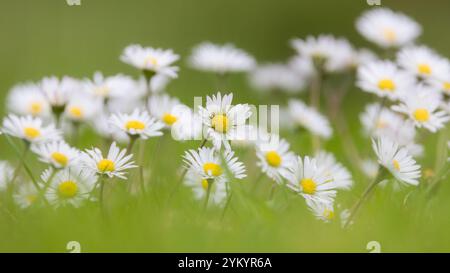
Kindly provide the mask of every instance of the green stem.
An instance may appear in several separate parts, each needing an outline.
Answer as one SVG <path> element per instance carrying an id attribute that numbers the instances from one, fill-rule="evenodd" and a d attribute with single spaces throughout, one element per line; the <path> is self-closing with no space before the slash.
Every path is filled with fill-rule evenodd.
<path id="1" fill-rule="evenodd" d="M 208 186 L 206 195 L 204 204 L 203 209 L 206 210 L 210 196 L 211 192 L 211 189 L 213 185 L 214 181 L 213 179 L 207 179 L 207 184 Z"/>

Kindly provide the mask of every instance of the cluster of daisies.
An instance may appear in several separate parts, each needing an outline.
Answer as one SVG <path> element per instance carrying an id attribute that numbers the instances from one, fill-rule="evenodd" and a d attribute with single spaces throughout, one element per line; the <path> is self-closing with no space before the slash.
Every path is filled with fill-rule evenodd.
<path id="1" fill-rule="evenodd" d="M 367 105 L 360 119 L 366 135 L 370 138 L 377 161 L 359 160 L 352 167 L 359 168 L 373 179 L 372 186 L 391 178 L 409 185 L 418 185 L 421 177 L 421 169 L 413 157 L 421 156 L 424 150 L 415 135 L 424 130 L 434 133 L 444 129 L 450 117 L 450 62 L 428 47 L 413 43 L 422 31 L 420 25 L 405 15 L 381 7 L 366 12 L 357 20 L 356 27 L 360 34 L 381 48 L 387 54 L 382 58 L 367 49 L 356 49 L 345 39 L 329 35 L 309 36 L 304 39 L 293 39 L 290 44 L 297 54 L 284 63 L 258 64 L 250 54 L 230 44 L 218 45 L 206 42 L 194 48 L 188 62 L 193 69 L 216 74 L 220 80 L 235 73 L 247 73 L 250 84 L 263 95 L 287 98 L 280 112 L 280 126 L 297 134 L 310 134 L 315 154 L 299 156 L 292 151 L 288 142 L 278 134 L 249 124 L 250 117 L 256 114 L 248 104 L 233 104 L 233 94 L 217 93 L 206 97 L 206 104 L 192 108 L 166 93 L 166 86 L 177 77 L 179 68 L 174 64 L 181 58 L 171 50 L 131 45 L 125 48 L 120 59 L 142 72 L 138 79 L 122 74 L 106 76 L 99 72 L 85 79 L 46 77 L 38 82 L 25 83 L 13 87 L 8 96 L 7 103 L 10 114 L 4 118 L 1 131 L 19 156 L 19 164 L 15 167 L 5 161 L 0 162 L 0 189 L 6 198 L 9 193 L 19 206 L 25 208 L 33 205 L 66 206 L 79 206 L 86 202 L 103 202 L 104 184 L 114 178 L 128 180 L 130 168 L 142 167 L 142 158 L 133 159 L 132 150 L 135 142 L 170 134 L 175 141 L 198 141 L 198 148 L 185 151 L 179 179 L 193 191 L 195 198 L 217 206 L 224 206 L 230 201 L 231 191 L 230 185 L 235 180 L 247 179 L 249 183 L 258 183 L 247 178 L 246 167 L 236 156 L 233 150 L 234 145 L 240 145 L 256 151 L 257 166 L 273 183 L 274 187 L 282 187 L 302 197 L 314 215 L 320 219 L 330 222 L 334 217 L 336 193 L 341 190 L 349 190 L 353 184 L 351 172 L 331 153 L 322 149 L 322 142 L 331 139 L 339 123 L 341 101 L 345 94 L 342 90 L 332 90 L 333 94 L 325 93 L 327 79 L 336 76 L 350 78 L 350 84 L 342 89 L 349 90 L 353 81 L 362 90 L 375 95 L 377 102 Z M 76 149 L 80 127 L 90 126 L 101 138 L 110 143 L 109 149 L 92 148 L 83 150 Z M 30 170 L 26 160 L 29 150 L 48 166 L 37 179 Z M 342 213 L 341 218 L 352 219 L 356 209 Z M 322 102 L 329 97 L 337 98 L 325 107 Z M 304 89 L 309 89 L 309 100 L 304 99 Z M 22 148 L 13 138 L 23 140 Z M 334 106 L 338 111 L 330 111 Z"/>

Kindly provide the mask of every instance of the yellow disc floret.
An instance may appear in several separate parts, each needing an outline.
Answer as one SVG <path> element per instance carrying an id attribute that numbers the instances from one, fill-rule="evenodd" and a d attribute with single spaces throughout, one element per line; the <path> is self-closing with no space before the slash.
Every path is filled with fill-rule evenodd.
<path id="1" fill-rule="evenodd" d="M 430 114 L 427 109 L 423 108 L 419 108 L 414 111 L 413 115 L 416 120 L 420 122 L 425 122 L 429 120 L 430 116 Z"/>
<path id="2" fill-rule="evenodd" d="M 398 161 L 394 159 L 392 163 L 394 167 L 395 170 L 400 171 L 400 165 Z"/>
<path id="3" fill-rule="evenodd" d="M 419 64 L 417 67 L 419 73 L 421 74 L 430 75 L 432 71 L 431 67 L 427 64 Z"/>
<path id="4" fill-rule="evenodd" d="M 40 130 L 33 127 L 25 127 L 24 129 L 24 133 L 26 137 L 30 139 L 34 139 L 40 136 L 41 134 Z"/>
<path id="5" fill-rule="evenodd" d="M 277 167 L 281 164 L 282 160 L 282 159 L 279 154 L 275 151 L 270 151 L 266 153 L 265 157 L 268 164 L 273 167 Z"/>
<path id="6" fill-rule="evenodd" d="M 76 182 L 72 180 L 66 180 L 68 181 L 61 182 L 58 186 L 58 193 L 60 197 L 66 198 L 70 198 L 75 197 L 78 191 L 78 186 Z"/>
<path id="7" fill-rule="evenodd" d="M 51 154 L 51 158 L 56 162 L 62 166 L 65 167 L 67 165 L 68 161 L 68 157 L 65 155 L 59 152 L 54 152 Z"/>
<path id="8" fill-rule="evenodd" d="M 115 171 L 115 164 L 112 160 L 106 159 L 101 159 L 97 164 L 97 169 L 101 172 L 110 172 Z"/>
<path id="9" fill-rule="evenodd" d="M 32 115 L 37 115 L 41 113 L 42 112 L 42 108 L 43 108 L 41 103 L 39 102 L 32 102 L 29 107 L 29 109 Z"/>
<path id="10" fill-rule="evenodd" d="M 396 90 L 395 89 L 396 87 L 394 82 L 390 79 L 383 79 L 378 82 L 378 86 L 381 90 L 386 91 L 392 92 Z"/>
<path id="11" fill-rule="evenodd" d="M 83 110 L 81 107 L 75 106 L 71 106 L 73 107 L 70 107 L 68 111 L 70 115 L 74 118 L 83 118 L 84 115 Z"/>
<path id="12" fill-rule="evenodd" d="M 225 116 L 227 115 L 219 114 L 213 117 L 211 121 L 211 127 L 217 131 L 221 133 L 226 133 L 228 130 L 228 126 L 229 126 L 228 122 L 228 118 Z"/>
<path id="13" fill-rule="evenodd" d="M 314 180 L 309 178 L 303 178 L 300 182 L 300 186 L 301 186 L 303 193 L 313 195 L 316 191 L 317 186 Z"/>
<path id="14" fill-rule="evenodd" d="M 222 168 L 218 164 L 210 162 L 203 164 L 203 169 L 205 173 L 209 175 L 216 176 L 216 177 L 221 175 L 222 173 Z"/>
<path id="15" fill-rule="evenodd" d="M 145 124 L 142 122 L 138 120 L 131 120 L 127 122 L 125 126 L 127 130 L 133 130 L 131 129 L 137 130 L 141 130 L 145 129 Z"/>
<path id="16" fill-rule="evenodd" d="M 176 122 L 178 118 L 175 116 L 169 113 L 165 113 L 167 114 L 164 114 L 162 118 L 163 122 L 167 124 L 168 125 L 172 125 Z"/>

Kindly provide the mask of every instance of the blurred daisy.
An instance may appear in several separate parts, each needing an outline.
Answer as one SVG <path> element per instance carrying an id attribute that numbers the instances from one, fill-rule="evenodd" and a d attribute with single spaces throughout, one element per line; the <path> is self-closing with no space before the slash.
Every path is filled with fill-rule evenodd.
<path id="1" fill-rule="evenodd" d="M 407 71 L 421 78 L 434 78 L 438 75 L 440 71 L 448 71 L 448 67 L 449 65 L 448 60 L 440 56 L 428 47 L 424 46 L 416 46 L 414 47 L 408 47 L 403 49 L 398 52 L 397 57 L 397 61 L 399 65 Z"/>
<path id="2" fill-rule="evenodd" d="M 185 185 L 192 189 L 195 199 L 202 200 L 206 198 L 208 187 L 210 187 L 210 194 L 209 198 L 215 205 L 223 206 L 226 199 L 227 194 L 226 189 L 226 184 L 221 181 L 216 181 L 213 183 L 208 183 L 208 181 L 202 177 L 199 173 L 192 169 L 187 172 L 184 182 Z"/>
<path id="3" fill-rule="evenodd" d="M 207 96 L 206 107 L 199 106 L 199 113 L 203 121 L 204 126 L 207 128 L 207 138 L 212 140 L 215 147 L 219 150 L 223 142 L 226 149 L 231 149 L 230 145 L 227 141 L 234 140 L 245 139 L 245 134 L 248 127 L 246 124 L 247 119 L 250 117 L 251 113 L 250 107 L 246 104 L 240 104 L 233 106 L 231 104 L 233 96 L 232 93 L 222 96 L 220 92 L 217 95 Z"/>
<path id="4" fill-rule="evenodd" d="M 50 76 L 42 79 L 39 85 L 43 93 L 52 107 L 52 111 L 56 114 L 61 114 L 64 110 L 65 105 L 73 94 L 78 94 L 82 90 L 82 86 L 81 82 L 73 78 L 65 76 L 61 80 L 54 76 Z"/>
<path id="5" fill-rule="evenodd" d="M 65 117 L 73 122 L 80 122 L 89 121 L 95 117 L 102 109 L 103 105 L 101 100 L 97 98 L 90 95 L 84 94 L 85 95 L 79 94 L 80 95 L 75 95 L 71 97 L 67 104 L 65 108 Z"/>
<path id="6" fill-rule="evenodd" d="M 218 45 L 206 42 L 199 45 L 194 48 L 190 57 L 189 58 L 189 62 L 192 67 L 199 70 L 221 74 L 236 72 L 245 72 L 254 68 L 256 64 L 254 58 L 244 51 L 235 47 L 232 44 Z"/>
<path id="7" fill-rule="evenodd" d="M 373 103 L 366 106 L 364 112 L 360 116 L 360 120 L 365 132 L 370 136 L 380 136 L 385 134 L 388 132 L 395 130 L 398 125 L 404 122 L 403 118 L 398 114 L 392 111 L 388 108 L 382 107 L 382 105 L 378 103 Z"/>
<path id="8" fill-rule="evenodd" d="M 361 169 L 363 172 L 368 178 L 375 179 L 377 175 L 379 170 L 379 166 L 377 162 L 373 160 L 369 159 L 366 159 L 362 161 L 361 165 Z"/>
<path id="9" fill-rule="evenodd" d="M 312 107 L 309 107 L 301 101 L 295 99 L 291 99 L 288 104 L 288 107 L 291 119 L 297 124 L 305 128 L 313 134 L 326 139 L 330 138 L 332 134 L 332 129 L 326 117 L 325 117 Z"/>
<path id="10" fill-rule="evenodd" d="M 86 169 L 97 173 L 101 175 L 106 175 L 111 178 L 114 177 L 118 177 L 122 179 L 126 179 L 125 174 L 126 174 L 125 170 L 137 167 L 132 160 L 132 154 L 127 154 L 127 149 L 120 149 L 114 141 L 110 147 L 109 151 L 106 157 L 103 156 L 101 150 L 97 148 L 93 148 L 82 153 L 82 164 Z"/>
<path id="11" fill-rule="evenodd" d="M 290 93 L 296 93 L 300 91 L 305 85 L 305 81 L 300 77 L 299 77 L 298 73 L 289 67 L 283 64 L 267 64 L 259 67 L 252 71 L 249 77 L 249 80 L 251 84 L 255 89 L 263 91 L 284 91 Z"/>
<path id="12" fill-rule="evenodd" d="M 400 47 L 412 43 L 422 32 L 420 25 L 410 18 L 401 13 L 397 13 L 385 8 L 379 8 L 375 9 L 372 9 L 363 13 L 361 17 L 356 22 L 356 27 L 359 33 L 368 40 L 383 48 L 396 47 Z"/>
<path id="13" fill-rule="evenodd" d="M 212 179 L 222 183 L 232 178 L 241 179 L 246 177 L 244 164 L 238 161 L 238 158 L 234 157 L 234 152 L 230 150 L 223 153 L 223 160 L 218 151 L 212 148 L 203 147 L 198 149 L 198 151 L 194 150 L 186 151 L 183 157 L 187 169 L 194 172 L 204 179 Z M 228 170 L 232 177 L 227 177 Z"/>
<path id="14" fill-rule="evenodd" d="M 91 124 L 92 128 L 94 129 L 97 134 L 106 139 L 116 141 L 122 144 L 128 143 L 130 140 L 130 138 L 127 133 L 120 129 L 115 126 L 110 126 L 109 119 L 109 114 L 103 112 L 95 116 Z"/>
<path id="15" fill-rule="evenodd" d="M 357 73 L 357 85 L 363 90 L 367 92 L 373 93 L 380 97 L 386 97 L 392 100 L 396 100 L 409 90 L 408 89 L 415 83 L 415 79 L 409 74 L 398 69 L 398 67 L 393 63 L 389 61 L 373 61 L 375 62 L 370 62 L 358 68 Z"/>
<path id="16" fill-rule="evenodd" d="M 282 182 L 282 173 L 287 171 L 288 168 L 293 161 L 295 161 L 295 154 L 289 151 L 289 144 L 286 140 L 282 139 L 279 140 L 272 137 L 270 140 L 258 143 L 256 147 L 257 149 L 256 154 L 259 160 L 257 164 L 261 168 L 264 173 L 280 185 Z"/>
<path id="17" fill-rule="evenodd" d="M 12 179 L 14 174 L 14 169 L 12 165 L 7 161 L 2 161 L 4 160 L 0 161 L 0 191 L 1 191 L 5 190 Z"/>
<path id="18" fill-rule="evenodd" d="M 287 65 L 302 79 L 307 80 L 311 78 L 316 74 L 313 62 L 310 58 L 309 58 L 305 56 L 297 55 L 290 58 Z"/>
<path id="19" fill-rule="evenodd" d="M 327 222 L 334 220 L 335 216 L 334 209 L 332 204 L 326 202 L 322 202 L 315 200 L 311 199 L 307 199 L 306 202 L 308 207 L 317 219 Z"/>
<path id="20" fill-rule="evenodd" d="M 55 128 L 53 124 L 47 125 L 49 126 L 44 126 L 42 120 L 39 118 L 34 118 L 31 116 L 19 117 L 10 113 L 3 121 L 3 126 L 2 131 L 7 134 L 15 137 L 20 138 L 30 143 L 37 143 L 48 142 L 54 140 L 59 140 L 61 137 L 61 133 Z"/>
<path id="21" fill-rule="evenodd" d="M 93 77 L 93 79 L 85 82 L 85 90 L 90 94 L 94 96 L 99 97 L 103 99 L 128 97 L 130 96 L 137 95 L 136 81 L 129 76 L 119 74 L 112 76 L 106 77 L 100 72 L 96 72 Z"/>
<path id="22" fill-rule="evenodd" d="M 378 158 L 378 163 L 385 168 L 398 180 L 405 183 L 413 185 L 418 185 L 420 176 L 420 167 L 408 152 L 406 148 L 399 148 L 398 144 L 389 139 L 390 138 L 382 137 L 375 141 L 373 138 L 372 145 L 374 150 Z"/>
<path id="23" fill-rule="evenodd" d="M 392 106 L 393 110 L 407 115 L 409 119 L 411 119 L 418 128 L 423 127 L 432 132 L 435 132 L 444 127 L 444 125 L 450 118 L 444 111 L 438 110 L 441 103 L 441 99 L 434 90 L 423 85 L 419 85 L 407 96 L 397 105 Z"/>
<path id="24" fill-rule="evenodd" d="M 9 111 L 19 115 L 30 115 L 36 117 L 44 117 L 50 115 L 50 108 L 49 104 L 39 88 L 36 84 L 30 83 L 25 84 L 20 84 L 13 87 L 9 93 L 7 100 L 7 104 Z"/>
<path id="25" fill-rule="evenodd" d="M 97 180 L 97 176 L 92 171 L 70 168 L 68 168 L 57 172 L 52 178 L 51 171 L 42 176 L 43 181 L 49 185 L 45 195 L 50 204 L 56 207 L 70 206 L 79 207 L 82 203 L 84 201 L 88 199 L 91 191 L 92 191 Z"/>
<path id="26" fill-rule="evenodd" d="M 326 173 L 328 173 L 335 186 L 336 189 L 342 189 L 347 190 L 351 188 L 353 184 L 352 177 L 348 169 L 344 167 L 341 163 L 337 162 L 333 154 L 324 151 L 320 151 L 315 157 L 317 164 L 320 168 L 324 168 Z"/>
<path id="27" fill-rule="evenodd" d="M 336 193 L 335 189 L 336 185 L 330 175 L 334 174 L 329 173 L 322 167 L 317 165 L 316 159 L 306 156 L 304 160 L 300 157 L 295 159 L 287 171 L 282 173 L 287 180 L 287 187 L 301 195 L 307 200 L 311 200 L 319 202 L 324 202 L 328 204 L 332 203 L 335 197 Z"/>
<path id="28" fill-rule="evenodd" d="M 112 114 L 110 118 L 110 124 L 127 133 L 131 137 L 139 137 L 143 139 L 146 139 L 150 137 L 160 136 L 163 134 L 161 130 L 164 126 L 164 124 L 149 116 L 148 111 L 141 111 L 137 109 L 130 114 L 116 113 L 118 114 Z"/>
<path id="29" fill-rule="evenodd" d="M 175 54 L 170 48 L 166 50 L 158 48 L 157 49 L 150 47 L 143 47 L 140 45 L 128 45 L 124 50 L 120 58 L 124 62 L 137 68 L 143 71 L 146 75 L 148 79 L 152 78 L 156 74 L 162 74 L 174 78 L 178 77 L 177 76 L 178 67 L 172 65 L 179 59 L 179 55 Z"/>
<path id="30" fill-rule="evenodd" d="M 38 201 L 39 197 L 39 193 L 36 188 L 32 183 L 24 183 L 19 186 L 17 191 L 13 196 L 15 202 L 20 208 L 24 209 L 29 207 L 33 205 Z"/>
<path id="31" fill-rule="evenodd" d="M 55 168 L 59 169 L 60 168 L 64 168 L 72 166 L 76 163 L 79 158 L 80 152 L 78 149 L 70 147 L 68 144 L 63 141 L 57 141 L 53 142 L 36 145 L 32 145 L 31 150 L 39 156 L 39 160 L 45 163 L 50 164 Z"/>

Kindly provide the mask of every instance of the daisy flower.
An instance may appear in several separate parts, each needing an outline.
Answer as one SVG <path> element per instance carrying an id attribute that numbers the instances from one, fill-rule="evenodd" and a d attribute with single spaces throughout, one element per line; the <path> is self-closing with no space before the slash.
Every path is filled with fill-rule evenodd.
<path id="1" fill-rule="evenodd" d="M 132 160 L 132 154 L 127 154 L 127 149 L 120 149 L 114 141 L 110 147 L 109 151 L 106 157 L 103 156 L 101 150 L 97 148 L 93 148 L 82 153 L 82 164 L 86 170 L 90 170 L 97 173 L 101 175 L 106 175 L 111 178 L 114 177 L 118 177 L 122 179 L 126 179 L 125 174 L 126 174 L 125 170 L 137 167 Z"/>
<path id="2" fill-rule="evenodd" d="M 84 87 L 87 92 L 92 95 L 98 97 L 105 99 L 114 98 L 122 98 L 131 96 L 135 95 L 139 95 L 136 86 L 137 84 L 135 80 L 129 76 L 124 75 L 120 74 L 115 75 L 106 77 L 100 72 L 96 72 L 94 75 L 92 80 L 89 80 L 84 83 Z"/>
<path id="3" fill-rule="evenodd" d="M 20 208 L 24 209 L 29 207 L 35 204 L 37 201 L 39 197 L 39 193 L 36 188 L 33 184 L 29 182 L 30 183 L 24 183 L 19 186 L 17 191 L 13 196 L 15 202 Z"/>
<path id="4" fill-rule="evenodd" d="M 210 187 L 210 194 L 209 199 L 215 204 L 219 206 L 223 206 L 226 199 L 227 193 L 226 188 L 226 184 L 222 182 L 210 183 L 205 179 L 199 173 L 192 169 L 187 172 L 184 182 L 185 185 L 192 189 L 195 199 L 199 200 L 203 200 L 206 196 L 208 191 L 208 187 Z"/>
<path id="5" fill-rule="evenodd" d="M 433 133 L 444 127 L 445 123 L 450 120 L 450 116 L 446 112 L 439 110 L 441 99 L 434 90 L 422 85 L 418 85 L 410 95 L 404 97 L 400 104 L 392 106 L 393 110 L 407 115 L 409 119 L 411 119 L 418 128 L 424 127 L 425 128 Z"/>
<path id="6" fill-rule="evenodd" d="M 305 128 L 313 134 L 323 138 L 328 139 L 332 136 L 332 129 L 326 117 L 313 108 L 308 106 L 301 101 L 295 99 L 291 99 L 288 104 L 288 108 L 290 116 L 293 122 Z"/>
<path id="7" fill-rule="evenodd" d="M 406 148 L 399 148 L 398 144 L 389 139 L 390 138 L 382 137 L 376 141 L 372 138 L 372 145 L 375 152 L 378 158 L 378 163 L 391 173 L 396 179 L 402 182 L 412 185 L 418 185 L 419 181 L 417 180 L 421 177 L 420 167 L 408 152 Z"/>
<path id="8" fill-rule="evenodd" d="M 327 222 L 334 220 L 335 216 L 334 209 L 332 204 L 326 202 L 322 202 L 315 200 L 311 199 L 307 199 L 306 202 L 308 207 L 315 217 L 320 220 Z"/>
<path id="9" fill-rule="evenodd" d="M 362 14 L 362 16 L 356 20 L 356 27 L 359 33 L 371 42 L 372 42 L 383 48 L 400 47 L 412 43 L 422 32 L 421 26 L 409 17 L 401 13 L 394 12 L 391 10 L 384 8 L 378 8 L 376 9 L 372 9 Z"/>
<path id="10" fill-rule="evenodd" d="M 418 77 L 424 79 L 431 78 L 435 78 L 441 72 L 447 72 L 449 64 L 447 59 L 440 56 L 428 47 L 424 46 L 414 46 L 405 48 L 399 51 L 397 55 L 397 61 L 399 65 L 407 71 Z"/>
<path id="11" fill-rule="evenodd" d="M 219 150 L 223 142 L 226 149 L 231 149 L 230 145 L 227 141 L 231 140 L 245 139 L 245 133 L 247 128 L 246 121 L 252 115 L 250 108 L 247 104 L 240 104 L 233 106 L 231 105 L 233 94 L 229 94 L 222 97 L 220 91 L 217 95 L 207 96 L 206 107 L 199 106 L 199 113 L 203 121 L 204 126 L 207 128 L 207 138 L 212 139 L 214 146 Z"/>
<path id="12" fill-rule="evenodd" d="M 45 163 L 50 164 L 55 168 L 59 169 L 60 168 L 64 168 L 72 166 L 76 163 L 79 158 L 80 152 L 78 149 L 70 147 L 68 144 L 63 141 L 56 141 L 54 142 L 46 143 L 37 145 L 33 145 L 31 148 L 33 152 L 37 154 L 39 158 L 39 160 Z"/>
<path id="13" fill-rule="evenodd" d="M 46 198 L 50 204 L 56 207 L 61 207 L 68 206 L 79 207 L 82 203 L 84 201 L 88 199 L 91 191 L 92 191 L 97 180 L 97 176 L 92 171 L 71 168 L 67 168 L 56 173 L 52 179 L 51 172 L 46 172 L 42 177 L 43 181 L 49 185 L 45 194 Z"/>
<path id="14" fill-rule="evenodd" d="M 44 117 L 50 115 L 50 106 L 46 98 L 42 93 L 40 89 L 36 84 L 30 83 L 16 85 L 12 88 L 7 98 L 7 104 L 9 111 L 19 115 L 30 115 L 36 117 Z"/>
<path id="15" fill-rule="evenodd" d="M 288 64 L 289 68 L 293 70 L 298 76 L 299 77 L 305 80 L 312 78 L 315 74 L 316 73 L 313 62 L 308 56 L 295 55 L 288 60 Z"/>
<path id="16" fill-rule="evenodd" d="M 399 69 L 395 64 L 389 61 L 373 61 L 359 67 L 357 71 L 357 86 L 364 91 L 375 94 L 380 97 L 386 97 L 391 100 L 397 100 L 403 93 L 407 92 L 410 87 L 415 84 L 415 78 Z"/>
<path id="17" fill-rule="evenodd" d="M 347 168 L 346 168 L 340 163 L 336 159 L 333 154 L 324 151 L 320 151 L 315 157 L 317 164 L 320 168 L 324 168 L 326 173 L 330 176 L 334 184 L 336 189 L 342 189 L 347 190 L 351 188 L 353 184 L 352 177 L 350 173 Z"/>
<path id="18" fill-rule="evenodd" d="M 301 195 L 307 200 L 313 200 L 319 202 L 324 202 L 330 204 L 332 203 L 335 197 L 336 193 L 335 189 L 336 185 L 331 176 L 333 174 L 328 173 L 326 169 L 318 165 L 316 159 L 306 156 L 304 160 L 300 157 L 296 158 L 286 172 L 281 173 L 288 180 L 287 187 Z"/>
<path id="19" fill-rule="evenodd" d="M 91 95 L 85 94 L 79 94 L 71 97 L 66 106 L 64 113 L 66 118 L 73 122 L 80 122 L 89 121 L 95 117 L 102 109 L 103 105 L 101 100 Z"/>
<path id="20" fill-rule="evenodd" d="M 286 140 L 282 139 L 279 140 L 272 137 L 269 141 L 263 141 L 259 142 L 256 146 L 256 154 L 259 160 L 257 164 L 262 170 L 268 176 L 280 185 L 282 182 L 282 173 L 287 171 L 288 168 L 292 163 L 295 159 L 295 154 L 289 151 L 289 144 Z"/>
<path id="21" fill-rule="evenodd" d="M 117 141 L 118 143 L 125 144 L 129 142 L 130 138 L 127 133 L 120 129 L 115 126 L 110 126 L 110 124 L 109 120 L 110 116 L 108 113 L 102 112 L 95 117 L 94 118 L 91 123 L 91 127 L 94 129 L 97 134 L 106 139 Z"/>
<path id="22" fill-rule="evenodd" d="M 1 191 L 5 190 L 12 179 L 14 174 L 14 169 L 12 165 L 9 162 L 5 161 L 1 160 L 3 161 L 0 161 L 0 191 Z"/>
<path id="23" fill-rule="evenodd" d="M 174 78 L 178 77 L 177 76 L 178 67 L 172 65 L 179 59 L 179 55 L 175 54 L 170 48 L 166 50 L 158 48 L 157 49 L 150 47 L 143 47 L 140 45 L 128 45 L 124 50 L 120 58 L 123 62 L 133 66 L 145 72 L 147 78 L 150 79 L 156 74 L 162 74 Z"/>
<path id="24" fill-rule="evenodd" d="M 61 80 L 54 76 L 43 78 L 39 84 L 41 90 L 47 99 L 51 106 L 54 113 L 59 115 L 63 111 L 66 104 L 71 96 L 78 93 L 82 90 L 82 86 L 81 82 L 73 78 L 65 76 Z"/>
<path id="25" fill-rule="evenodd" d="M 387 132 L 395 130 L 398 125 L 404 122 L 403 118 L 398 113 L 394 112 L 378 103 L 373 103 L 366 106 L 364 112 L 360 116 L 361 125 L 362 124 L 367 135 L 372 136 L 378 136 L 383 135 Z"/>
<path id="26" fill-rule="evenodd" d="M 3 121 L 3 126 L 2 131 L 7 134 L 15 137 L 20 138 L 30 143 L 37 143 L 48 142 L 54 140 L 59 140 L 61 137 L 61 133 L 55 128 L 53 124 L 47 125 L 49 126 L 44 126 L 42 120 L 39 118 L 34 118 L 31 116 L 20 117 L 12 114 L 9 114 Z"/>
<path id="27" fill-rule="evenodd" d="M 298 73 L 289 67 L 283 64 L 267 64 L 259 67 L 252 71 L 249 77 L 249 80 L 251 84 L 255 89 L 263 91 L 284 91 L 290 93 L 296 93 L 303 89 L 305 85 L 305 81 L 300 77 L 299 77 Z"/>
<path id="28" fill-rule="evenodd" d="M 198 149 L 198 151 L 194 150 L 186 151 L 183 158 L 187 169 L 192 171 L 199 175 L 202 178 L 207 180 L 211 179 L 220 182 L 224 182 L 231 178 L 242 179 L 246 177 L 244 164 L 238 161 L 238 158 L 234 157 L 234 152 L 230 150 L 223 153 L 223 160 L 218 151 L 212 148 L 203 147 Z M 227 171 L 229 171 L 232 177 L 227 177 Z"/>
<path id="29" fill-rule="evenodd" d="M 239 72 L 245 72 L 253 69 L 256 65 L 254 58 L 244 51 L 235 47 L 232 44 L 218 45 L 206 42 L 199 45 L 194 48 L 190 57 L 189 58 L 189 62 L 192 67 L 201 71 L 212 72 L 220 74 Z"/>
<path id="30" fill-rule="evenodd" d="M 113 114 L 110 118 L 110 124 L 123 131 L 131 137 L 139 137 L 143 139 L 146 139 L 150 137 L 160 136 L 163 134 L 161 130 L 164 126 L 164 124 L 149 116 L 148 111 L 141 111 L 137 109 L 130 114 L 119 113 Z"/>

